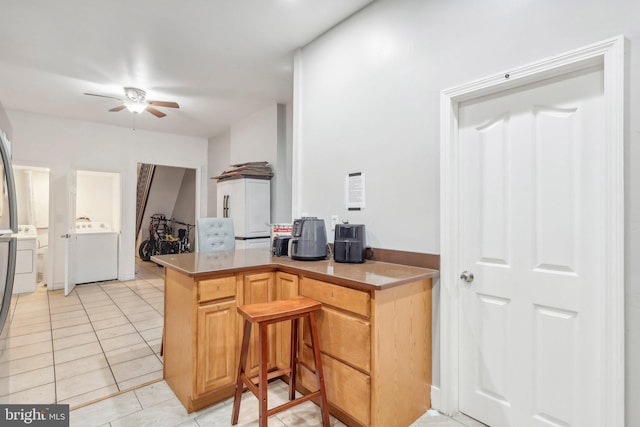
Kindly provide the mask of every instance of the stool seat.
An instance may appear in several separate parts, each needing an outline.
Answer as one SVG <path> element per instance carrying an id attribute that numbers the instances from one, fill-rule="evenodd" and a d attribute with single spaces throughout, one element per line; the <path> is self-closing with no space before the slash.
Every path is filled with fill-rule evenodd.
<path id="1" fill-rule="evenodd" d="M 322 307 L 321 303 L 301 295 L 290 299 L 244 305 L 237 308 L 239 314 L 244 317 L 244 328 L 232 414 L 232 425 L 236 425 L 238 421 L 242 394 L 246 386 L 259 400 L 259 427 L 266 427 L 269 416 L 315 398 L 319 398 L 323 427 L 330 427 L 330 421 L 319 346 L 319 342 L 315 315 Z M 268 358 L 268 335 L 267 331 L 270 324 L 284 321 L 291 321 L 290 364 L 288 368 L 267 372 Z M 269 379 L 276 378 L 285 375 L 289 375 L 289 401 L 272 409 L 268 409 L 267 400 L 267 384 Z M 315 370 L 298 358 L 298 330 L 299 320 L 302 316 L 307 318 L 311 334 L 311 341 Z M 318 390 L 301 397 L 295 398 L 297 368 L 298 363 L 315 374 Z M 246 367 L 252 324 L 257 324 L 258 328 L 259 374 L 256 378 L 249 378 L 246 373 Z"/>
<path id="2" fill-rule="evenodd" d="M 321 309 L 321 303 L 303 296 L 297 296 L 289 299 L 270 302 L 250 304 L 238 307 L 238 312 L 247 320 L 253 323 L 257 323 L 274 321 L 277 322 L 287 320 L 293 317 L 298 317 L 312 311 L 317 311 Z"/>

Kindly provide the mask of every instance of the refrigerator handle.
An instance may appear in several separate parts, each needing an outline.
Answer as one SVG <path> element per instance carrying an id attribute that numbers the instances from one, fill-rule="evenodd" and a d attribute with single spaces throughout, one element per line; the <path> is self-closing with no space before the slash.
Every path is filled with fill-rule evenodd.
<path id="1" fill-rule="evenodd" d="M 10 308 L 11 299 L 13 291 L 15 270 L 17 251 L 17 238 L 13 237 L 8 240 L 9 248 L 7 272 L 6 273 L 4 293 L 1 307 L 0 308 L 0 333 L 3 330 Z"/>
<path id="2" fill-rule="evenodd" d="M 18 233 L 17 203 L 15 188 L 15 181 L 13 169 L 12 167 L 10 154 L 8 150 L 8 145 L 0 133 L 1 142 L 0 140 L 0 152 L 3 162 L 3 169 L 4 169 L 6 178 L 8 195 L 9 223 L 10 228 L 14 233 Z"/>

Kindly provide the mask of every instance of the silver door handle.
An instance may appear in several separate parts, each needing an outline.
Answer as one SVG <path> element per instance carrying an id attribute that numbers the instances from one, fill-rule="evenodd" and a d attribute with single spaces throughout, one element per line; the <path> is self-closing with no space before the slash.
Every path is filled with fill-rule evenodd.
<path id="1" fill-rule="evenodd" d="M 468 283 L 472 282 L 474 279 L 474 274 L 468 271 L 465 271 L 461 273 L 460 278 L 461 279 Z"/>
<path id="2" fill-rule="evenodd" d="M 63 238 L 67 238 L 67 239 L 71 237 L 71 235 L 67 233 L 68 234 L 64 234 L 59 237 Z"/>

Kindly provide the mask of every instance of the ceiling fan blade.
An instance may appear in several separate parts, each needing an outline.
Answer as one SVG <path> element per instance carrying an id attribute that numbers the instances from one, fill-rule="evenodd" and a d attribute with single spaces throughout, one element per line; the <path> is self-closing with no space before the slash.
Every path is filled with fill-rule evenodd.
<path id="1" fill-rule="evenodd" d="M 176 108 L 180 108 L 178 104 L 176 102 L 156 101 L 148 101 L 150 105 L 165 107 Z"/>
<path id="2" fill-rule="evenodd" d="M 146 107 L 146 111 L 147 111 L 159 118 L 166 116 L 166 114 L 156 109 L 149 106 Z"/>
<path id="3" fill-rule="evenodd" d="M 115 107 L 109 110 L 109 112 L 117 112 L 123 110 L 125 107 L 125 105 L 122 105 Z"/>
<path id="4" fill-rule="evenodd" d="M 109 98 L 112 99 L 121 100 L 123 99 L 115 97 L 109 96 L 96 94 L 88 93 L 84 93 L 84 95 L 94 96 L 99 97 Z"/>

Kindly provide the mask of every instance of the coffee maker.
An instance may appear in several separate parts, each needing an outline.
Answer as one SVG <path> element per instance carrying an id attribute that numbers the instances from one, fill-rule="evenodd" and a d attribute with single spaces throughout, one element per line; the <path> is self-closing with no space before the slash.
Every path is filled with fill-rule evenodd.
<path id="1" fill-rule="evenodd" d="M 344 263 L 361 263 L 365 262 L 366 248 L 366 236 L 365 225 L 359 224 L 338 224 L 335 226 L 334 245 L 334 261 Z"/>

